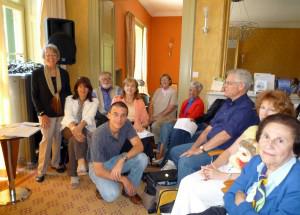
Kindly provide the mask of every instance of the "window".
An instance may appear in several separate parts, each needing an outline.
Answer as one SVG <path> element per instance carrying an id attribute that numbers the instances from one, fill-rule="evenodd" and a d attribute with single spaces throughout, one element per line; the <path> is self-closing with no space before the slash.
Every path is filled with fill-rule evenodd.
<path id="1" fill-rule="evenodd" d="M 147 28 L 137 22 L 135 26 L 135 41 L 136 39 L 135 46 L 135 65 L 134 78 L 140 83 L 139 90 L 140 93 L 144 93 L 148 94 L 147 83 Z M 144 85 L 140 85 L 143 80 Z"/>
<path id="2" fill-rule="evenodd" d="M 25 57 L 25 44 L 24 21 L 24 8 L 22 5 L 14 3 L 10 3 L 9 1 L 5 1 L 2 6 L 4 22 L 5 41 L 6 45 L 6 50 L 8 63 L 12 61 L 19 60 L 23 61 Z M 17 1 L 13 1 L 11 2 L 15 2 Z"/>

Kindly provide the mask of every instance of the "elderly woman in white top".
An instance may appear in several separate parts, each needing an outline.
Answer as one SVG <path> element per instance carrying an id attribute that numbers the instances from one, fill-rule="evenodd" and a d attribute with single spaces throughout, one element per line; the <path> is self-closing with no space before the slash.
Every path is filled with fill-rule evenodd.
<path id="1" fill-rule="evenodd" d="M 157 89 L 154 93 L 149 106 L 149 112 L 150 122 L 152 122 L 151 129 L 152 127 L 152 132 L 154 135 L 155 140 L 156 144 L 159 142 L 160 132 L 160 128 L 163 122 L 170 122 L 176 120 L 177 97 L 177 91 L 173 88 L 171 87 L 172 83 L 171 77 L 167 74 L 163 74 L 160 79 L 160 81 L 161 87 Z"/>
<path id="2" fill-rule="evenodd" d="M 93 89 L 89 79 L 86 77 L 80 77 L 75 84 L 74 89 L 74 95 L 68 96 L 66 100 L 65 107 L 65 113 L 64 117 L 62 121 L 63 133 L 64 137 L 68 140 L 68 144 L 69 162 L 68 172 L 71 177 L 71 187 L 74 189 L 79 186 L 79 179 L 78 175 L 83 175 L 87 174 L 87 170 L 85 158 L 87 153 L 87 140 L 90 133 L 96 128 L 95 121 L 95 117 L 97 110 L 99 101 L 95 98 L 92 98 L 92 93 Z"/>

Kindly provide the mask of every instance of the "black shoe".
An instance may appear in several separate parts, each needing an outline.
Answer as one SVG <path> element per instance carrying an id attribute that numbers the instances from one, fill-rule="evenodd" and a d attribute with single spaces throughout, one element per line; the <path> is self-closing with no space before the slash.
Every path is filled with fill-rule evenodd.
<path id="1" fill-rule="evenodd" d="M 37 180 L 35 181 L 40 183 L 44 181 L 45 177 L 44 175 L 38 175 L 40 176 L 36 176 L 35 180 Z"/>
<path id="2" fill-rule="evenodd" d="M 97 188 L 96 190 L 96 198 L 100 200 L 104 200 L 103 199 L 99 191 L 98 190 Z"/>
<path id="3" fill-rule="evenodd" d="M 56 172 L 61 173 L 65 172 L 66 168 L 65 165 L 62 165 L 57 168 L 53 167 L 50 168 L 57 170 L 56 171 Z"/>

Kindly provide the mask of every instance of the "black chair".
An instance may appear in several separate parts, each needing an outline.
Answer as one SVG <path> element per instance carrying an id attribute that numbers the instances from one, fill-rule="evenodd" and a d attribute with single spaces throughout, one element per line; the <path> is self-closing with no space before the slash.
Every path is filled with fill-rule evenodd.
<path id="1" fill-rule="evenodd" d="M 147 110 L 148 112 L 148 109 L 150 101 L 150 96 L 144 93 L 140 93 L 140 95 L 144 102 Z"/>

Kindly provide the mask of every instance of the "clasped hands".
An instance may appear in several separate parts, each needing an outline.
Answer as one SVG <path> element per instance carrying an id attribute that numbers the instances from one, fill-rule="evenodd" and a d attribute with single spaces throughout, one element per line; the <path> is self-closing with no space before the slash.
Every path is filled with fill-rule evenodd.
<path id="1" fill-rule="evenodd" d="M 86 137 L 82 132 L 82 129 L 78 126 L 80 125 L 77 125 L 73 127 L 72 128 L 71 130 L 72 134 L 76 140 L 80 142 L 84 142 Z"/>

